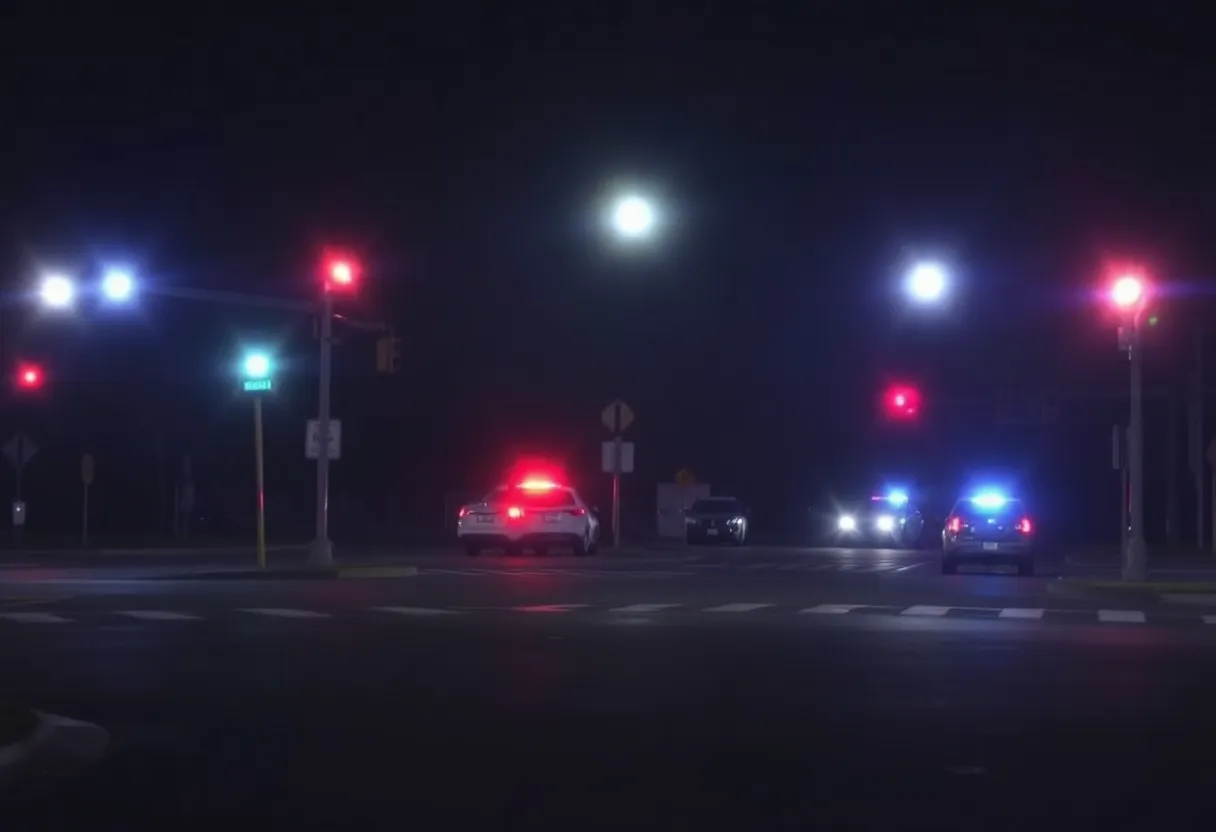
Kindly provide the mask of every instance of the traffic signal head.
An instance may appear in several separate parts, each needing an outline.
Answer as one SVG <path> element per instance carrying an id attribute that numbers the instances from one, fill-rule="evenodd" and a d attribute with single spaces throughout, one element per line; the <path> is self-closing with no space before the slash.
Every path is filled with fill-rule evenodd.
<path id="1" fill-rule="evenodd" d="M 250 352 L 245 355 L 241 364 L 242 376 L 242 387 L 245 392 L 254 393 L 270 392 L 273 387 L 272 377 L 274 368 L 272 357 L 266 352 Z"/>
<path id="2" fill-rule="evenodd" d="M 17 387 L 22 390 L 37 390 L 43 387 L 45 376 L 43 370 L 39 365 L 31 363 L 23 363 L 18 365 L 15 380 Z"/>
<path id="3" fill-rule="evenodd" d="M 345 253 L 329 252 L 324 256 L 322 265 L 324 286 L 326 291 L 344 292 L 353 290 L 359 279 L 361 270 L 358 261 L 353 257 Z"/>
<path id="4" fill-rule="evenodd" d="M 1111 286 L 1110 297 L 1115 307 L 1122 310 L 1130 310 L 1134 309 L 1142 304 L 1147 293 L 1147 288 L 1141 277 L 1131 274 L 1126 274 L 1117 278 Z"/>
<path id="5" fill-rule="evenodd" d="M 906 384 L 894 384 L 887 389 L 884 395 L 884 408 L 888 417 L 894 419 L 913 419 L 919 414 L 922 402 L 920 391 L 916 387 Z"/>

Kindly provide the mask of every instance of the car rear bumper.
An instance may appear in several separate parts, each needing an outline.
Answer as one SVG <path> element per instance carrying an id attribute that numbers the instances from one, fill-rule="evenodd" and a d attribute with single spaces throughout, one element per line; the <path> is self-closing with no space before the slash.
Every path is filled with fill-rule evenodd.
<path id="1" fill-rule="evenodd" d="M 946 541 L 943 546 L 944 555 L 952 559 L 966 561 L 972 563 L 1007 563 L 1011 561 L 1033 557 L 1033 547 L 1029 541 L 994 541 L 965 540 L 963 541 Z M 996 549 L 984 547 L 995 545 Z"/>
<path id="2" fill-rule="evenodd" d="M 584 540 L 583 536 L 573 532 L 527 532 L 511 533 L 496 532 L 492 533 L 467 533 L 459 535 L 459 541 L 465 545 L 477 545 L 489 548 L 507 546 L 573 546 Z"/>

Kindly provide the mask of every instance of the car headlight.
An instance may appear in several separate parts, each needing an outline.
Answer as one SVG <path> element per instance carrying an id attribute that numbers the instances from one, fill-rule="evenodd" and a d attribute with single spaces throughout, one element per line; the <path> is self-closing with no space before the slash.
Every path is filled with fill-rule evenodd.
<path id="1" fill-rule="evenodd" d="M 890 516 L 879 516 L 876 521 L 876 527 L 879 531 L 886 532 L 893 531 L 895 525 L 894 518 Z"/>
<path id="2" fill-rule="evenodd" d="M 856 530 L 856 521 L 854 517 L 850 515 L 842 515 L 838 521 L 838 528 L 842 531 L 852 531 Z"/>
<path id="3" fill-rule="evenodd" d="M 735 526 L 741 525 L 743 521 L 743 517 L 734 517 L 728 520 L 728 525 Z"/>

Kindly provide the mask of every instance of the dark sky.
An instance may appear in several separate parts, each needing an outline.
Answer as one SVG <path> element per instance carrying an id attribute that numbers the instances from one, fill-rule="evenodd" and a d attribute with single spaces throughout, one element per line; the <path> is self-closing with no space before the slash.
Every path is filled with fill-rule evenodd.
<path id="1" fill-rule="evenodd" d="M 368 273 L 356 311 L 398 326 L 406 357 L 401 374 L 375 379 L 370 341 L 353 333 L 340 347 L 337 413 L 366 441 L 345 460 L 348 490 L 477 489 L 517 450 L 551 450 L 579 470 L 596 467 L 598 407 L 620 395 L 637 409 L 640 480 L 666 479 L 682 464 L 728 488 L 802 500 L 875 445 L 874 397 L 886 378 L 909 378 L 946 403 L 997 386 L 1116 384 L 1122 377 L 1111 330 L 1086 297 L 1110 256 L 1146 261 L 1165 284 L 1211 275 L 1214 73 L 1203 22 L 1141 3 L 1055 4 L 934 13 L 926 3 L 787 4 L 783 6 L 616 2 L 595 15 L 575 4 L 483 10 L 471 4 L 376 20 L 353 14 L 5 17 L 0 55 L 0 262 L 9 291 L 18 292 L 51 264 L 86 275 L 111 259 L 135 264 L 146 281 L 307 298 L 320 247 L 337 243 L 360 251 Z M 6 363 L 25 353 L 52 356 L 57 381 L 25 422 L 64 421 L 65 451 L 164 432 L 171 447 L 222 458 L 212 446 L 229 433 L 244 475 L 242 405 L 227 400 L 226 363 L 242 340 L 280 341 L 293 378 L 279 410 L 281 455 L 306 480 L 299 433 L 313 405 L 311 322 L 286 316 L 147 298 L 137 322 L 82 310 L 72 324 L 35 319 L 19 306 L 7 313 Z M 608 188 L 637 182 L 661 198 L 665 234 L 649 251 L 624 253 L 605 245 L 598 212 Z M 923 252 L 946 255 L 957 279 L 958 298 L 949 316 L 910 315 L 894 290 L 902 265 Z"/>

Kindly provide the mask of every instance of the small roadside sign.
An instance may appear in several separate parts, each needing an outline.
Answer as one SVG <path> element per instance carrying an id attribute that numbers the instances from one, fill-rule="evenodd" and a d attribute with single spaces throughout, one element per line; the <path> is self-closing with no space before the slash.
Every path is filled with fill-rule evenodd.
<path id="1" fill-rule="evenodd" d="M 38 449 L 37 445 L 27 436 L 21 433 L 17 433 L 6 442 L 1 450 L 19 472 L 34 457 Z"/>
<path id="2" fill-rule="evenodd" d="M 320 455 L 320 425 L 319 420 L 308 420 L 306 432 L 306 458 L 311 459 L 318 459 Z M 341 456 L 341 421 L 337 419 L 330 419 L 329 424 L 328 456 L 330 460 L 338 460 Z"/>
<path id="3" fill-rule="evenodd" d="M 613 440 L 602 443 L 601 459 L 603 472 L 613 474 L 630 473 L 634 472 L 634 442 L 621 442 Z M 619 449 L 619 461 L 618 458 L 618 447 Z"/>
<path id="4" fill-rule="evenodd" d="M 81 462 L 81 480 L 84 485 L 90 485 L 94 482 L 95 466 L 94 455 L 85 453 L 82 457 Z"/>
<path id="5" fill-rule="evenodd" d="M 605 427 L 615 435 L 623 432 L 634 422 L 634 413 L 626 403 L 618 399 L 613 401 L 604 408 L 601 414 L 601 420 Z"/>

